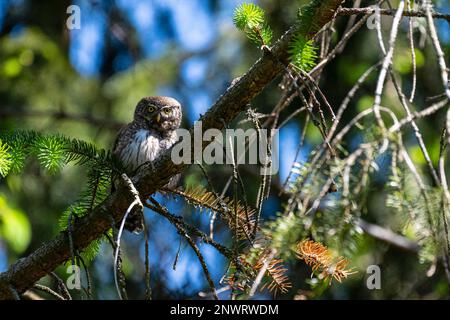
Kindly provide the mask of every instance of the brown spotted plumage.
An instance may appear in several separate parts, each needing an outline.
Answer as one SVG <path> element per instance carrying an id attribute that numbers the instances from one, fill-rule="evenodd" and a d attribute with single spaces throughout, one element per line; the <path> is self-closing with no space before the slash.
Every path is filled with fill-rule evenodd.
<path id="1" fill-rule="evenodd" d="M 140 100 L 136 107 L 133 121 L 122 128 L 119 132 L 113 148 L 113 153 L 117 159 L 121 161 L 128 174 L 132 174 L 138 167 L 147 162 L 153 162 L 166 150 L 170 148 L 178 139 L 176 131 L 180 126 L 182 117 L 182 112 L 180 103 L 172 98 L 159 96 L 157 97 L 147 97 Z M 142 212 L 136 212 L 132 211 L 129 215 L 125 223 L 125 228 L 130 231 L 138 233 L 143 230 L 143 217 Z M 171 185 L 175 182 L 171 180 Z"/>

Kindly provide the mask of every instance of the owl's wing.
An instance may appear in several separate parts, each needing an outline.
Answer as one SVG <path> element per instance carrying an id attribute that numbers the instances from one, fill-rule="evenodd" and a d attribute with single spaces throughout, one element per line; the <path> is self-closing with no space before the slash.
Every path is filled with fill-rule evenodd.
<path id="1" fill-rule="evenodd" d="M 125 146 L 126 145 L 126 141 L 124 141 L 125 135 L 128 125 L 123 125 L 125 126 L 122 126 L 120 130 L 119 130 L 113 145 L 112 152 L 116 157 L 118 157 Z"/>
<path id="2" fill-rule="evenodd" d="M 125 139 L 124 139 L 126 131 L 128 125 L 123 125 L 120 129 L 113 144 L 112 150 L 112 154 L 116 159 L 116 160 L 120 161 L 120 154 L 124 147 L 125 147 L 126 143 Z M 114 192 L 116 188 L 115 183 L 118 178 L 117 174 L 113 173 L 112 177 L 111 186 L 111 192 Z"/>

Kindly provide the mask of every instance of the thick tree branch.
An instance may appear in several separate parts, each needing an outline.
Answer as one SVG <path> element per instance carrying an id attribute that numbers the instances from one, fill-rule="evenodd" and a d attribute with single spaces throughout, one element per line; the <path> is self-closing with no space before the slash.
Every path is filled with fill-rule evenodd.
<path id="1" fill-rule="evenodd" d="M 300 33 L 304 36 L 311 38 L 327 23 L 332 20 L 343 0 L 332 0 L 320 1 L 316 0 L 309 3 L 309 11 L 304 20 L 289 29 L 275 44 L 271 49 L 271 54 L 263 55 L 251 68 L 248 72 L 226 90 L 202 118 L 203 131 L 212 128 L 223 129 L 224 125 L 230 123 L 240 112 L 245 110 L 247 104 L 271 82 L 285 67 L 278 62 L 288 63 L 288 55 L 287 51 L 290 41 L 295 34 Z M 14 299 L 13 290 L 21 294 L 33 286 L 37 281 L 70 258 L 70 252 L 68 236 L 66 232 L 62 232 L 52 240 L 44 244 L 28 257 L 19 260 L 5 272 L 0 274 L 0 299 Z M 109 229 L 112 225 L 121 219 L 130 203 L 135 199 L 125 186 L 119 186 L 117 190 L 86 216 L 74 222 L 72 235 L 75 248 L 81 250 Z M 171 160 L 169 149 L 156 163 L 142 166 L 132 180 L 141 197 L 145 199 L 167 183 L 171 177 L 187 168 L 186 164 L 175 165 Z"/>

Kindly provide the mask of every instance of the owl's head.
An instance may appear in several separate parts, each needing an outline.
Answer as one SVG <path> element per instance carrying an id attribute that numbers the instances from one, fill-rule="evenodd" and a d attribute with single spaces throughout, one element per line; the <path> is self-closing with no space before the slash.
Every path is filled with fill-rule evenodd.
<path id="1" fill-rule="evenodd" d="M 165 133 L 175 130 L 180 127 L 182 116 L 181 104 L 176 100 L 174 98 L 161 96 L 156 97 L 146 97 L 140 100 L 136 107 L 134 119 L 152 129 Z"/>

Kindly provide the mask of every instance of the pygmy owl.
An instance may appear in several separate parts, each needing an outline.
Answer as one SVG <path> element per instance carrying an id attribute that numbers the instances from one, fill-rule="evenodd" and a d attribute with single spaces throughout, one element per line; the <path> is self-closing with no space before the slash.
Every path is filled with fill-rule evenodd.
<path id="1" fill-rule="evenodd" d="M 178 139 L 176 131 L 180 126 L 182 117 L 182 112 L 180 103 L 176 100 L 170 97 L 156 96 L 158 97 L 146 97 L 140 100 L 136 107 L 133 121 L 122 128 L 119 132 L 113 148 L 113 153 L 117 159 L 119 159 L 129 175 L 145 162 L 153 162 L 166 150 L 170 148 Z M 142 231 L 144 226 L 142 211 L 135 210 L 130 212 L 125 224 L 125 228 L 132 232 L 138 233 Z M 178 181 L 178 177 L 168 183 L 173 186 Z"/>

